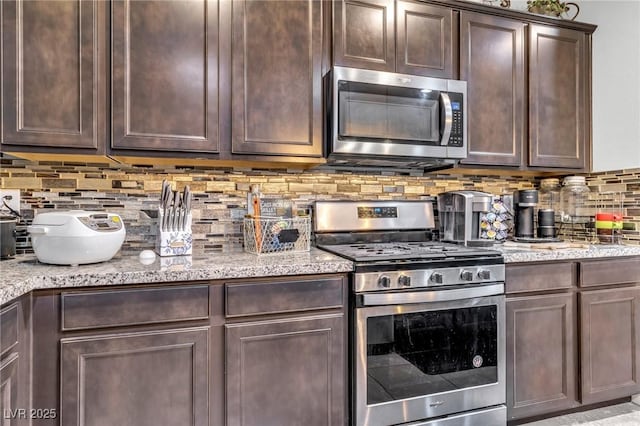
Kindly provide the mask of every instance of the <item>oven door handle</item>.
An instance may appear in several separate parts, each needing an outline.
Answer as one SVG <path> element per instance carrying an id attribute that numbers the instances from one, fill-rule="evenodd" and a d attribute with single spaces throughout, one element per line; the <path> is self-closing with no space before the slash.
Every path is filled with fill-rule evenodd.
<path id="1" fill-rule="evenodd" d="M 398 305 L 448 301 L 467 299 L 481 297 L 504 294 L 504 283 L 497 283 L 478 287 L 445 290 L 410 292 L 384 293 L 362 294 L 362 306 L 375 306 Z"/>

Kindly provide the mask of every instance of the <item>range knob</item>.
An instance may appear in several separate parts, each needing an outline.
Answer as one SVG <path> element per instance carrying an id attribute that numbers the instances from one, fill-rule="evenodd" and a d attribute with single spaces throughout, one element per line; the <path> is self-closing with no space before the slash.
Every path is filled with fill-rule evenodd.
<path id="1" fill-rule="evenodd" d="M 477 274 L 478 278 L 482 280 L 489 280 L 491 277 L 490 271 L 488 270 L 479 270 Z"/>
<path id="2" fill-rule="evenodd" d="M 438 272 L 435 272 L 430 275 L 429 281 L 436 284 L 442 284 L 443 282 L 443 274 Z"/>
<path id="3" fill-rule="evenodd" d="M 469 270 L 463 270 L 460 275 L 461 280 L 466 281 L 472 281 L 473 279 L 473 272 Z"/>
<path id="4" fill-rule="evenodd" d="M 411 276 L 401 275 L 398 278 L 398 285 L 401 286 L 407 287 L 411 286 Z"/>
<path id="5" fill-rule="evenodd" d="M 379 287 L 385 288 L 389 288 L 391 283 L 391 281 L 389 277 L 385 275 L 379 277 L 377 282 Z"/>

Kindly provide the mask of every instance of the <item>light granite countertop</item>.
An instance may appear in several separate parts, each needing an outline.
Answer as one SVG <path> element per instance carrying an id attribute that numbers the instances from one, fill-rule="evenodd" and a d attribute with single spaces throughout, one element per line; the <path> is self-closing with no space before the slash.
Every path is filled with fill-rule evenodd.
<path id="1" fill-rule="evenodd" d="M 502 252 L 506 263 L 536 262 L 547 261 L 572 260 L 580 259 L 601 258 L 631 256 L 640 256 L 640 246 L 614 245 L 590 245 L 586 248 L 544 249 L 526 249 L 507 247 L 497 244 L 491 248 Z"/>
<path id="2" fill-rule="evenodd" d="M 352 262 L 312 247 L 310 252 L 260 256 L 244 253 L 215 253 L 187 256 L 157 258 L 148 264 L 143 264 L 136 254 L 119 254 L 110 261 L 90 265 L 70 266 L 47 265 L 38 262 L 34 255 L 22 255 L 10 260 L 0 261 L 0 306 L 33 290 L 46 289 L 118 285 L 243 278 L 349 272 L 353 270 Z M 640 246 L 606 245 L 592 245 L 587 248 L 575 248 L 550 250 L 511 248 L 496 244 L 492 249 L 502 251 L 506 263 L 536 262 L 629 256 L 640 256 Z"/>
<path id="3" fill-rule="evenodd" d="M 246 253 L 213 253 L 206 255 L 166 257 L 162 258 L 158 256 L 150 264 L 143 264 L 137 254 L 119 254 L 110 261 L 95 264 L 74 266 L 59 266 L 39 263 L 34 255 L 22 255 L 10 260 L 0 261 L 0 305 L 10 301 L 33 290 L 60 288 L 189 281 L 314 274 L 349 272 L 354 268 L 351 262 L 329 253 L 314 248 L 309 252 L 258 256 Z"/>

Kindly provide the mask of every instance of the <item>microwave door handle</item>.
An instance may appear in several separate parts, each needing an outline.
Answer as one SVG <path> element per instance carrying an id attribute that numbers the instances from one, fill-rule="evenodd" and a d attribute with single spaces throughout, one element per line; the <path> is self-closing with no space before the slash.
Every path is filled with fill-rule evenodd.
<path id="1" fill-rule="evenodd" d="M 441 92 L 440 95 L 444 109 L 445 115 L 444 124 L 444 128 L 441 140 L 439 145 L 447 145 L 450 137 L 452 128 L 453 114 L 451 102 L 448 93 Z"/>

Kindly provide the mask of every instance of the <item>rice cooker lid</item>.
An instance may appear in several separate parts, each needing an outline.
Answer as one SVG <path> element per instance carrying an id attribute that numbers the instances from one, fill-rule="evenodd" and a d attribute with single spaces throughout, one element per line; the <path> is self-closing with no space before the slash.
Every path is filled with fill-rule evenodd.
<path id="1" fill-rule="evenodd" d="M 110 218 L 120 223 L 120 217 L 116 214 L 104 212 L 77 210 L 70 210 L 72 211 L 49 212 L 41 213 L 35 216 L 32 223 L 34 225 L 59 226 L 67 224 L 70 220 L 79 219 L 84 219 L 83 222 L 88 219 L 91 220 L 102 220 Z"/>

